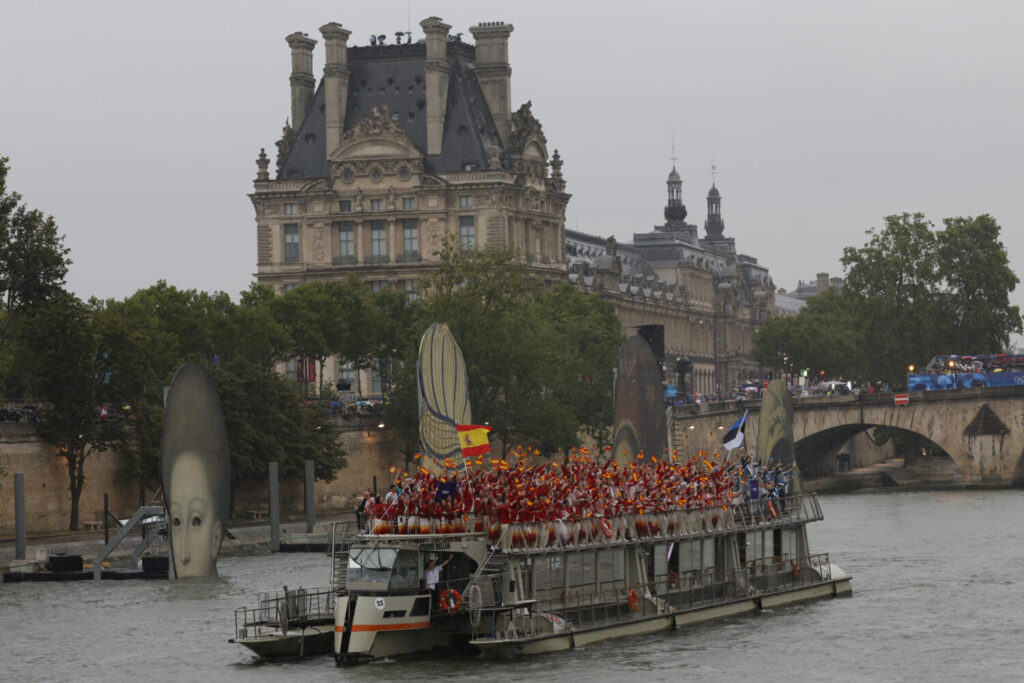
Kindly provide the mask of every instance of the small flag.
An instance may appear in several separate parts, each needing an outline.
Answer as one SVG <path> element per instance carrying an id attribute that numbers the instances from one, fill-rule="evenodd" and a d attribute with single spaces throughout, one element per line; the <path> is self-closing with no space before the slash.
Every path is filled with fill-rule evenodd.
<path id="1" fill-rule="evenodd" d="M 468 457 L 482 455 L 490 452 L 488 433 L 492 429 L 488 426 L 474 425 L 457 425 L 459 441 L 463 456 Z"/>
<path id="2" fill-rule="evenodd" d="M 740 447 L 743 443 L 745 435 L 745 425 L 747 417 L 747 411 L 745 411 L 743 416 L 731 427 L 725 435 L 723 440 L 723 444 L 726 449 L 731 450 Z"/>

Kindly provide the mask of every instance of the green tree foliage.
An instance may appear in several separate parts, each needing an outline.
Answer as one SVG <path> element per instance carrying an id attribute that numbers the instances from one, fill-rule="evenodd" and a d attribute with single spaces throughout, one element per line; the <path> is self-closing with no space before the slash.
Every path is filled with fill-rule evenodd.
<path id="1" fill-rule="evenodd" d="M 44 216 L 39 210 L 31 210 L 21 203 L 21 196 L 15 192 L 8 192 L 6 179 L 9 171 L 8 158 L 0 156 L 0 308 L 12 316 L 25 307 L 49 299 L 62 291 L 69 264 L 68 253 L 52 216 Z"/>
<path id="2" fill-rule="evenodd" d="M 1009 267 L 1006 251 L 999 238 L 999 225 L 989 216 L 945 219 L 945 229 L 938 231 L 920 213 L 886 216 L 884 229 L 868 231 L 869 240 L 862 248 L 846 247 L 842 259 L 847 274 L 842 292 L 829 291 L 811 298 L 797 317 L 770 319 L 757 333 L 754 352 L 760 363 L 794 372 L 807 368 L 812 374 L 824 369 L 827 377 L 841 377 L 863 381 L 881 381 L 897 387 L 905 383 L 907 364 L 923 365 L 936 354 L 993 353 L 1006 349 L 1011 333 L 1022 331 L 1020 308 L 1009 304 L 1009 297 L 1019 280 Z"/>
<path id="3" fill-rule="evenodd" d="M 1000 227 L 991 216 L 985 214 L 974 218 L 952 218 L 944 220 L 945 229 L 938 236 L 937 261 L 944 286 L 940 298 L 940 316 L 946 316 L 946 348 L 953 353 L 995 353 L 1008 348 L 1010 335 L 1023 331 L 1019 306 L 1009 304 L 1009 295 L 1020 281 L 1009 266 L 1007 253 L 999 238 Z"/>
<path id="4" fill-rule="evenodd" d="M 405 369 L 414 364 L 413 342 L 432 321 L 446 322 L 462 349 L 467 366 L 474 422 L 487 422 L 506 447 L 518 444 L 528 445 L 548 454 L 579 444 L 581 427 L 597 433 L 610 428 L 612 372 L 622 340 L 621 327 L 609 303 L 565 285 L 546 291 L 511 249 L 463 250 L 452 235 L 442 241 L 438 254 L 442 263 L 434 275 L 423 282 L 424 294 L 418 306 L 419 321 L 414 337 L 408 343 Z M 406 370 L 402 384 L 406 396 L 395 400 L 413 408 L 415 393 L 414 373 Z"/>
<path id="5" fill-rule="evenodd" d="M 7 181 L 9 167 L 7 157 L 0 157 L 0 385 L 0 392 L 20 396 L 25 389 L 15 379 L 13 345 L 9 343 L 12 326 L 17 324 L 18 315 L 28 307 L 48 300 L 61 293 L 70 261 L 68 257 L 69 250 L 63 244 L 64 236 L 59 234 L 54 219 L 24 205 L 20 194 L 8 190 Z"/>
<path id="6" fill-rule="evenodd" d="M 375 348 L 379 319 L 369 287 L 353 275 L 343 282 L 317 281 L 294 288 L 271 301 L 271 310 L 275 319 L 286 331 L 291 343 L 288 351 L 298 359 L 313 360 L 317 363 L 318 387 L 305 387 L 307 395 L 324 393 L 323 364 L 329 356 L 337 355 L 342 363 L 350 363 L 355 367 L 363 367 L 368 363 Z M 308 383 L 310 373 L 304 372 L 299 375 L 303 385 Z"/>
<path id="7" fill-rule="evenodd" d="M 85 480 L 84 463 L 91 454 L 109 449 L 117 439 L 121 421 L 113 419 L 101 419 L 97 410 L 112 400 L 111 366 L 105 352 L 113 331 L 99 302 L 83 303 L 72 295 L 61 293 L 26 310 L 20 315 L 16 341 L 20 372 L 24 373 L 25 384 L 32 396 L 43 399 L 48 404 L 47 417 L 37 425 L 38 433 L 57 447 L 59 455 L 68 465 L 71 510 L 69 528 L 77 531 L 79 524 L 79 501 Z"/>

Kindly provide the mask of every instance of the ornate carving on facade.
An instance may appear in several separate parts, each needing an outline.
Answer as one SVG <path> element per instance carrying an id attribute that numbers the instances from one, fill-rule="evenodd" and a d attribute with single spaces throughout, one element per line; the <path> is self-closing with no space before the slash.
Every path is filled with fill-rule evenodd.
<path id="1" fill-rule="evenodd" d="M 314 231 L 314 252 L 316 261 L 321 262 L 326 262 L 327 258 L 326 243 L 327 245 L 327 228 L 321 226 Z"/>
<path id="2" fill-rule="evenodd" d="M 347 141 L 362 137 L 388 137 L 397 138 L 405 142 L 407 138 L 398 123 L 393 120 L 388 112 L 387 106 L 382 104 L 376 106 L 354 126 L 344 133 L 343 140 Z"/>
<path id="3" fill-rule="evenodd" d="M 532 101 L 528 101 L 515 112 L 511 114 L 512 121 L 514 130 L 511 137 L 510 146 L 513 151 L 522 152 L 525 148 L 526 144 L 532 137 L 546 147 L 546 138 L 543 133 L 541 124 L 532 114 Z"/>
<path id="4" fill-rule="evenodd" d="M 286 123 L 282 130 L 282 136 L 275 144 L 277 148 L 277 153 L 276 166 L 278 173 L 280 173 L 286 157 L 292 148 L 296 135 L 295 131 L 291 127 L 286 118 Z"/>
<path id="5" fill-rule="evenodd" d="M 271 229 L 269 225 L 259 224 L 257 231 L 257 254 L 258 264 L 270 264 L 272 257 L 272 246 Z"/>
<path id="6" fill-rule="evenodd" d="M 269 173 L 268 171 L 269 161 L 264 148 L 261 148 L 259 155 L 256 161 L 257 167 L 258 167 L 257 180 L 262 181 L 269 180 Z"/>
<path id="7" fill-rule="evenodd" d="M 500 150 L 497 145 L 491 145 L 488 150 L 488 170 L 501 170 Z"/>

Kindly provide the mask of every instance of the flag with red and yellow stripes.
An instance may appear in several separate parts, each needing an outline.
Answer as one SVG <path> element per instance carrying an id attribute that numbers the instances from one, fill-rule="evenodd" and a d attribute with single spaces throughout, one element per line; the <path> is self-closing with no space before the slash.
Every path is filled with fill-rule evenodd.
<path id="1" fill-rule="evenodd" d="M 485 454 L 490 452 L 488 433 L 492 429 L 488 426 L 478 425 L 457 425 L 457 429 L 460 446 L 464 457 L 471 457 Z"/>

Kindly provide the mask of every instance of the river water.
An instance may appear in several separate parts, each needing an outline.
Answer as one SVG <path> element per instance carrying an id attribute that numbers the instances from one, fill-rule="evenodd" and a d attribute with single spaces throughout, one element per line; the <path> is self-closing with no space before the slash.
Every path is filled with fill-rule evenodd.
<path id="1" fill-rule="evenodd" d="M 257 590 L 328 584 L 328 558 L 317 554 L 266 554 L 220 558 L 218 580 L 173 582 L 151 581 L 0 584 L 0 678 L 7 681 L 278 680 L 288 677 L 301 681 L 485 680 L 492 681 L 620 681 L 629 676 L 644 681 L 732 681 L 757 678 L 774 681 L 898 681 L 1021 680 L 1024 661 L 1019 649 L 1024 641 L 1024 581 L 1018 568 L 1024 549 L 1024 491 L 944 491 L 873 493 L 820 496 L 826 520 L 809 526 L 812 552 L 825 552 L 855 579 L 853 597 L 804 604 L 650 636 L 614 640 L 564 653 L 506 660 L 486 660 L 468 656 L 430 656 L 381 662 L 350 669 L 336 669 L 330 655 L 293 663 L 260 663 L 241 647 L 227 642 L 233 633 L 233 608 L 254 602 Z"/>

